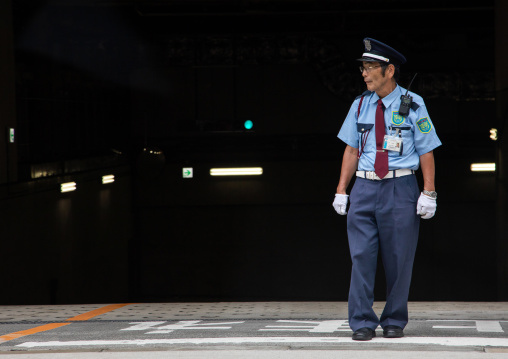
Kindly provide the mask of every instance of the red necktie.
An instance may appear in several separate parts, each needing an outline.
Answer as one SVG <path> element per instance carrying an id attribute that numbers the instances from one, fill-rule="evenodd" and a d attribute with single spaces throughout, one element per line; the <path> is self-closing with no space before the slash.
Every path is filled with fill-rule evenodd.
<path id="1" fill-rule="evenodd" d="M 388 161 L 388 155 L 387 151 L 383 150 L 383 145 L 385 133 L 384 108 L 383 104 L 381 99 L 379 99 L 376 111 L 375 119 L 376 149 L 376 155 L 374 167 L 376 175 L 380 178 L 384 178 L 387 174 L 389 170 Z"/>

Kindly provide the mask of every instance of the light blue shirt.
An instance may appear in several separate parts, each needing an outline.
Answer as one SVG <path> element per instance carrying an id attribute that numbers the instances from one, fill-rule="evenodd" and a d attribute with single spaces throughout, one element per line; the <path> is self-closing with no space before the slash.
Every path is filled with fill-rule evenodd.
<path id="1" fill-rule="evenodd" d="M 382 99 L 384 106 L 385 134 L 395 134 L 398 127 L 402 135 L 403 149 L 401 154 L 394 151 L 389 151 L 389 169 L 393 170 L 406 168 L 415 170 L 419 169 L 419 156 L 432 151 L 441 144 L 422 98 L 417 94 L 409 92 L 413 102 L 420 106 L 415 110 L 411 108 L 407 118 L 398 114 L 402 95 L 406 93 L 406 89 L 398 86 L 387 96 Z M 358 166 L 358 170 L 373 171 L 376 153 L 375 116 L 379 96 L 374 92 L 364 97 L 358 118 L 358 108 L 360 101 L 360 96 L 354 101 L 338 135 L 340 139 L 348 145 L 355 148 L 361 148 L 362 134 L 370 129 Z"/>

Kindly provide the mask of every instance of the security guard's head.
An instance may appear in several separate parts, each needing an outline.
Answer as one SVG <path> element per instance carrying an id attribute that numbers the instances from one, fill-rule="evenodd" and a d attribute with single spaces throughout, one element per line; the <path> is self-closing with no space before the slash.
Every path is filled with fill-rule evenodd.
<path id="1" fill-rule="evenodd" d="M 381 64 L 393 64 L 396 68 L 407 62 L 405 56 L 396 50 L 389 46 L 381 42 L 371 38 L 365 38 L 363 41 L 365 48 L 361 58 L 357 61 L 368 62 L 378 62 Z"/>
<path id="2" fill-rule="evenodd" d="M 365 48 L 361 58 L 357 60 L 362 62 L 360 69 L 368 90 L 376 92 L 381 97 L 390 93 L 395 87 L 400 75 L 400 65 L 406 63 L 406 58 L 399 52 L 387 45 L 371 38 L 366 38 L 363 40 Z"/>

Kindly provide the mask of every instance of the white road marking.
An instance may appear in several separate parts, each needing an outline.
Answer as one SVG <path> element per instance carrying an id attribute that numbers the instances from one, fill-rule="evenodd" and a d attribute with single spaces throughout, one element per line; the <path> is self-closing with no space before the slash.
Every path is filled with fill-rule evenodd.
<path id="1" fill-rule="evenodd" d="M 504 332 L 499 322 L 497 321 L 476 321 L 476 324 L 478 332 Z"/>
<path id="2" fill-rule="evenodd" d="M 500 321 L 484 320 L 428 320 L 426 321 L 457 322 L 475 322 L 476 326 L 446 326 L 442 325 L 438 326 L 433 326 L 434 329 L 475 329 L 479 332 L 494 332 L 503 333 L 504 331 L 501 326 Z M 501 322 L 506 322 L 505 320 Z"/>
<path id="3" fill-rule="evenodd" d="M 27 342 L 17 345 L 17 347 L 33 348 L 40 347 L 112 346 L 119 345 L 134 345 L 138 346 L 164 344 L 171 345 L 180 345 L 189 344 L 198 345 L 221 344 L 265 344 L 269 343 L 282 344 L 289 344 L 293 343 L 298 344 L 306 343 L 317 344 L 321 343 L 336 344 L 348 344 L 350 345 L 354 343 L 364 345 L 374 344 L 393 345 L 415 344 L 422 345 L 436 345 L 462 347 L 484 346 L 501 347 L 508 347 L 508 338 L 453 337 L 407 337 L 394 339 L 376 338 L 372 340 L 359 343 L 354 341 L 349 337 L 231 337 L 229 338 L 192 338 L 170 339 L 147 339 L 125 340 L 101 340 L 67 341 L 31 342 Z"/>
<path id="4" fill-rule="evenodd" d="M 314 321 L 285 320 L 278 320 L 277 323 L 284 323 L 307 324 L 305 325 L 283 325 L 277 326 L 269 325 L 265 328 L 275 328 L 273 329 L 260 329 L 260 331 L 305 331 L 315 333 L 330 333 L 342 331 L 352 331 L 346 326 L 347 322 L 346 320 L 336 320 Z"/>
<path id="5" fill-rule="evenodd" d="M 142 331 L 151 329 L 155 329 L 144 334 L 166 334 L 171 333 L 176 330 L 227 330 L 233 328 L 230 326 L 216 326 L 218 325 L 222 325 L 241 324 L 245 321 L 235 322 L 211 323 L 201 323 L 200 324 L 201 320 L 196 320 L 194 321 L 180 321 L 176 323 L 162 326 L 154 327 L 157 325 L 163 324 L 168 322 L 133 322 L 129 324 L 135 324 L 130 327 L 122 329 L 120 330 L 138 331 Z"/>
<path id="6" fill-rule="evenodd" d="M 154 326 L 166 323 L 166 321 L 155 321 L 151 322 L 132 322 L 129 324 L 136 324 L 132 326 L 127 328 L 122 329 L 120 330 L 129 331 L 142 331 L 146 330 L 153 329 Z"/>

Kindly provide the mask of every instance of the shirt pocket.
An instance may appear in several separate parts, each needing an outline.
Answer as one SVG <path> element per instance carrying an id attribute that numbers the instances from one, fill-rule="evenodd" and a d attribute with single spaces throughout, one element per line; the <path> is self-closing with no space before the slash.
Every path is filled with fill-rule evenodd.
<path id="1" fill-rule="evenodd" d="M 357 123 L 357 129 L 359 137 L 359 141 L 360 151 L 363 152 L 368 137 L 370 133 L 370 130 L 373 128 L 374 124 L 368 123 Z"/>
<path id="2" fill-rule="evenodd" d="M 363 123 L 357 123 L 357 131 L 358 131 L 360 135 L 372 129 L 374 125 L 375 124 Z"/>
<path id="3" fill-rule="evenodd" d="M 398 137 L 402 139 L 402 147 L 400 152 L 392 151 L 388 151 L 390 157 L 396 157 L 404 155 L 404 148 L 407 148 L 413 141 L 412 131 L 412 127 L 408 125 L 404 124 L 405 125 L 397 126 L 389 126 L 388 130 L 388 134 L 391 135 L 395 136 L 396 135 L 396 131 L 398 128 L 399 132 L 399 133 Z"/>
<path id="4" fill-rule="evenodd" d="M 370 123 L 357 123 L 357 128 L 359 143 L 359 158 L 361 157 L 365 149 L 369 135 L 371 130 L 374 126 L 374 124 Z"/>

